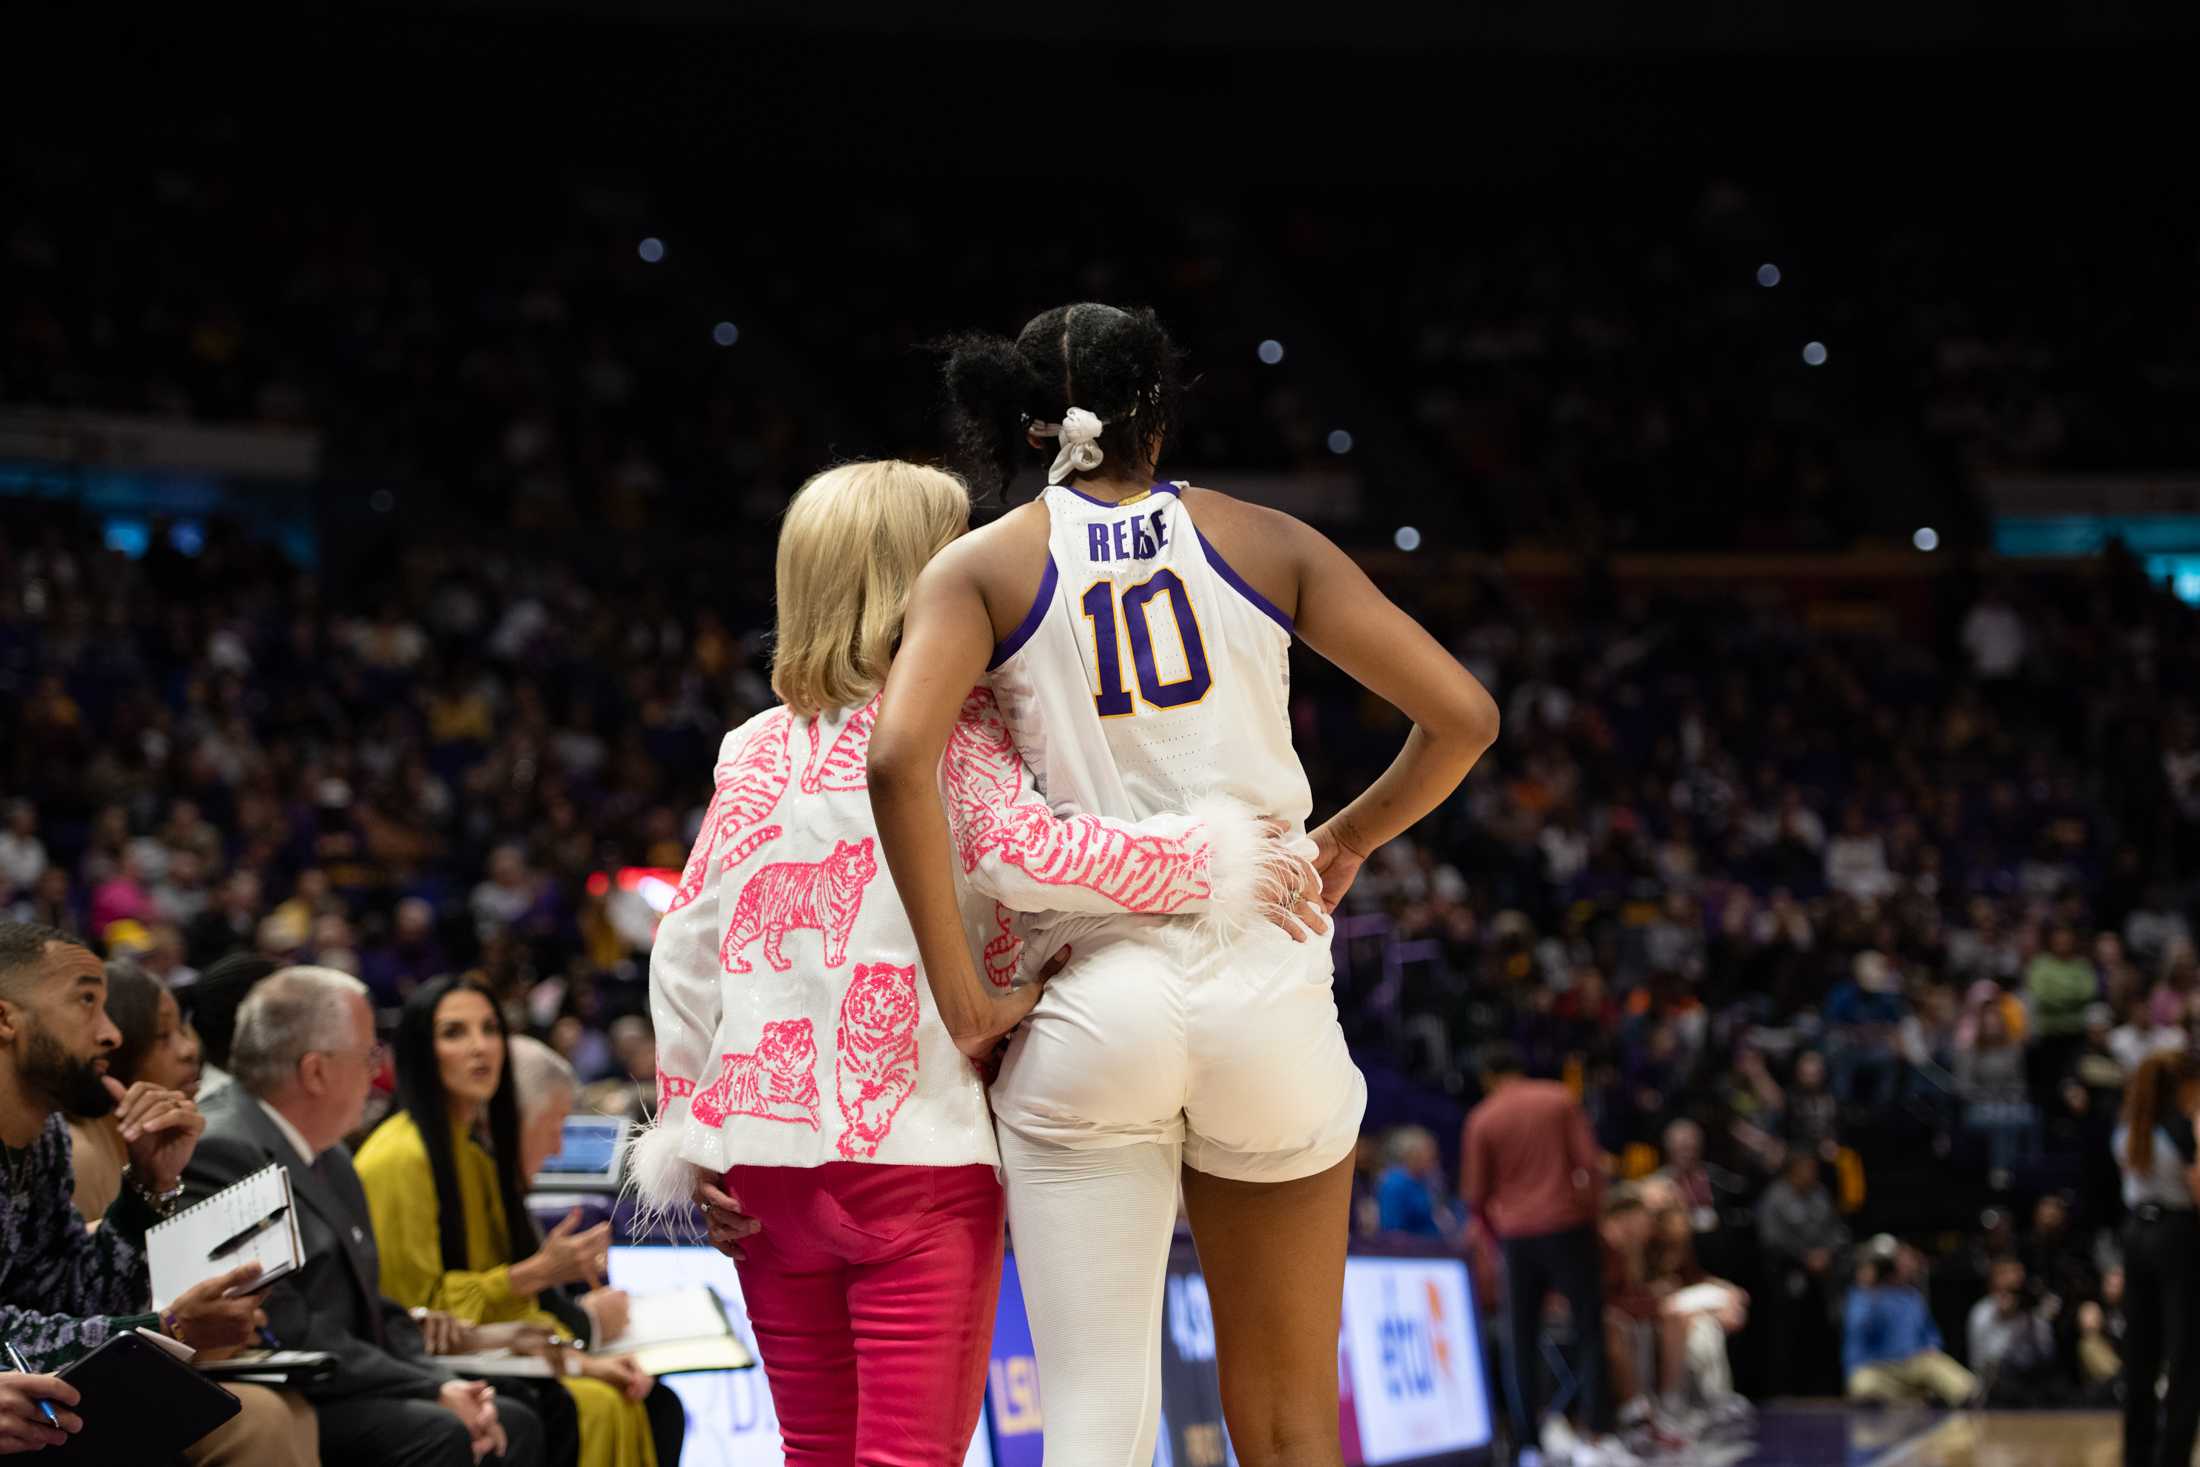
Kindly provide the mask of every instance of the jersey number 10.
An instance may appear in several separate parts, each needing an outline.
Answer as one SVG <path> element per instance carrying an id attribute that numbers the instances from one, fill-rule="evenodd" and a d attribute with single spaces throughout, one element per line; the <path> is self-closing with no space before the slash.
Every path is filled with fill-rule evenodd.
<path id="1" fill-rule="evenodd" d="M 1122 592 L 1120 620 L 1127 631 L 1141 697 L 1151 708 L 1172 709 L 1199 703 L 1211 689 L 1212 678 L 1198 622 L 1181 579 L 1173 570 L 1163 570 Z M 1093 702 L 1102 718 L 1122 717 L 1137 711 L 1123 676 L 1115 583 L 1105 580 L 1093 583 L 1080 602 L 1093 633 L 1097 690 Z M 1159 677 L 1154 656 L 1151 622 L 1154 600 L 1165 597 L 1171 611 L 1186 670 L 1183 676 L 1165 682 Z"/>

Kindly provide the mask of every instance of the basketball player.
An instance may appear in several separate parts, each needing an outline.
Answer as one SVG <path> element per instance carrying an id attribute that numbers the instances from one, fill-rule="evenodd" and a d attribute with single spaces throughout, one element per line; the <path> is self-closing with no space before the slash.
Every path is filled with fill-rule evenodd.
<path id="1" fill-rule="evenodd" d="M 1416 725 L 1389 771 L 1311 836 L 1331 911 L 1366 857 L 1448 797 L 1497 734 L 1497 710 L 1482 687 L 1326 538 L 1288 515 L 1153 477 L 1181 396 L 1180 357 L 1152 313 L 1078 304 L 1034 318 L 1017 338 L 959 342 L 946 369 L 967 475 L 990 486 L 1029 450 L 1052 457 L 1045 493 L 943 551 L 918 582 L 870 747 L 871 797 L 887 862 L 913 925 L 933 994 L 952 1032 L 980 1043 L 993 1021 L 947 875 L 948 828 L 933 776 L 972 681 L 987 674 L 1010 734 L 1053 807 L 1131 819 L 1220 797 L 1304 825 L 1312 795 L 1291 743 L 1286 659 L 1294 635 L 1408 714 Z M 1043 1384 L 1047 1467 L 1133 1467 L 1151 1460 L 1159 1410 L 1159 1322 L 1180 1178 L 1214 1309 L 1226 1421 L 1239 1458 L 1251 1467 L 1339 1462 L 1336 1361 L 1351 1165 L 1366 1094 L 1337 1022 L 1328 945 L 1156 914 L 1042 920 L 1042 943 L 1076 948 L 1015 1039 L 991 1094 L 1008 1187 L 1009 1216 Z"/>
<path id="2" fill-rule="evenodd" d="M 981 1404 L 1002 1252 L 1003 1202 L 993 1130 L 980 1082 L 927 1001 L 913 933 L 879 867 L 865 781 L 865 745 L 909 590 L 929 557 L 966 530 L 970 500 L 961 481 L 936 469 L 891 461 L 843 464 L 810 479 L 789 506 L 778 541 L 772 687 L 783 702 L 725 736 L 701 833 L 653 945 L 649 981 L 658 1047 L 657 1119 L 635 1144 L 628 1172 L 648 1206 L 666 1211 L 704 1203 L 713 1241 L 737 1259 L 790 1467 L 853 1467 L 856 1462 L 952 1467 L 963 1460 Z M 1037 795 L 987 695 L 967 688 L 948 758 L 937 765 L 953 804 L 957 870 L 970 936 L 991 978 L 986 1002 L 1012 1020 L 1036 990 L 1012 991 L 1023 950 L 1008 909 L 1234 911 L 1304 936 L 1320 915 L 1272 910 L 1283 888 L 1310 889 L 1318 878 L 1259 817 L 1218 807 L 1136 823 L 1055 814 Z"/>

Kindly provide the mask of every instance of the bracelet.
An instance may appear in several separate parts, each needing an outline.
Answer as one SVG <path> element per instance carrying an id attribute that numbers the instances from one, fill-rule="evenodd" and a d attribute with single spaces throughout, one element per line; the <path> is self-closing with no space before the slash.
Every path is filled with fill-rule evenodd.
<path id="1" fill-rule="evenodd" d="M 174 1213 L 175 1205 L 184 1192 L 184 1185 L 180 1178 L 165 1191 L 155 1192 L 135 1173 L 134 1164 L 125 1164 L 121 1178 L 152 1210 L 165 1219 Z"/>

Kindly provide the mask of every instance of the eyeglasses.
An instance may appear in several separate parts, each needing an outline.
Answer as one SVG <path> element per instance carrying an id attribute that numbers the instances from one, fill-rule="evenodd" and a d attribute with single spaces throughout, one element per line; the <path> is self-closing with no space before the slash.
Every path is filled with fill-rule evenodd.
<path id="1" fill-rule="evenodd" d="M 366 1050 L 323 1050 L 311 1051 L 335 1056 L 361 1059 L 366 1068 L 370 1070 L 380 1070 L 389 1053 L 387 1044 L 378 1042 Z"/>

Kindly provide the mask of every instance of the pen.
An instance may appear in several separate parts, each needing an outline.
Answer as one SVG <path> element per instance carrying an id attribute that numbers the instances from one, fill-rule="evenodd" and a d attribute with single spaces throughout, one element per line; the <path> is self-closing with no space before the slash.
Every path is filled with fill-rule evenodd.
<path id="1" fill-rule="evenodd" d="M 5 1342 L 6 1353 L 16 1371 L 28 1375 L 32 1373 L 12 1342 Z M 41 1398 L 38 1402 L 39 1409 L 48 1423 L 58 1429 L 59 1423 L 53 1407 L 50 1402 Z"/>
<path id="2" fill-rule="evenodd" d="M 235 1252 L 279 1221 L 287 1214 L 290 1206 L 286 1203 L 276 1208 L 263 1218 L 221 1242 L 208 1253 L 209 1261 L 221 1259 Z"/>

